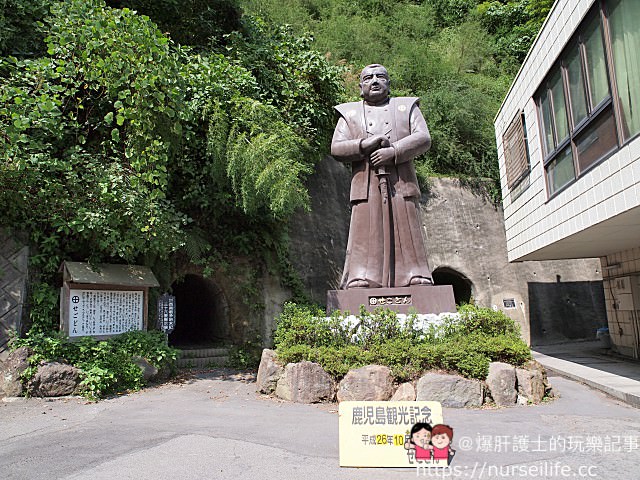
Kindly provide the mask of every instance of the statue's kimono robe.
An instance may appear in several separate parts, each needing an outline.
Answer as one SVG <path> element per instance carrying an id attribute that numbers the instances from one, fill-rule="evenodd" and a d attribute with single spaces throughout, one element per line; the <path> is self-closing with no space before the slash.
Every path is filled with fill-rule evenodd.
<path id="1" fill-rule="evenodd" d="M 371 106 L 362 101 L 342 104 L 335 107 L 340 116 L 332 140 L 331 153 L 337 160 L 351 164 L 352 176 L 350 197 L 352 210 L 345 265 L 341 285 L 343 289 L 356 280 L 364 280 L 372 287 L 408 286 L 414 278 L 431 279 L 419 217 L 418 202 L 420 191 L 412 159 L 429 149 L 431 141 L 426 123 L 418 107 L 419 99 L 412 97 L 397 97 L 380 106 Z M 385 165 L 387 182 L 389 187 L 389 203 L 385 203 L 380 188 L 380 177 L 365 155 L 360 152 L 360 141 L 376 134 L 386 135 L 395 152 L 394 165 Z"/>

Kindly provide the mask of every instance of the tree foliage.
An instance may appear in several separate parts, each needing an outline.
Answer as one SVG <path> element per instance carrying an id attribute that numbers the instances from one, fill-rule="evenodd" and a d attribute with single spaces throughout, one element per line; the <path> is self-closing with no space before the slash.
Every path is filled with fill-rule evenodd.
<path id="1" fill-rule="evenodd" d="M 158 27 L 162 32 L 168 34 L 175 43 L 185 46 L 190 46 L 197 50 L 208 51 L 213 47 L 224 45 L 224 35 L 236 30 L 242 30 L 243 24 L 241 17 L 241 13 L 234 0 L 105 0 L 108 6 L 116 8 L 127 8 L 149 17 Z"/>
<path id="2" fill-rule="evenodd" d="M 3 127 L 2 201 L 12 216 L 11 221 L 32 234 L 41 254 L 46 256 L 48 270 L 56 268 L 69 245 L 86 256 L 90 253 L 132 261 L 143 251 L 164 252 L 179 243 L 178 232 L 184 219 L 166 199 L 167 164 L 180 137 L 184 111 L 180 92 L 183 88 L 178 55 L 171 53 L 168 41 L 150 21 L 129 11 L 105 9 L 96 2 L 63 2 L 52 6 L 52 16 L 47 19 L 46 55 L 33 59 L 6 59 L 3 65 L 8 72 L 0 96 L 0 121 Z"/>
<path id="3" fill-rule="evenodd" d="M 45 283 L 34 285 L 32 315 L 44 324 L 55 323 L 55 292 L 52 278 L 63 259 L 141 263 L 164 266 L 171 254 L 179 250 L 195 258 L 226 253 L 263 255 L 273 250 L 284 265 L 283 228 L 292 210 L 309 205 L 304 179 L 312 172 L 315 160 L 327 150 L 334 120 L 331 106 L 358 95 L 357 71 L 370 62 L 386 63 L 391 73 L 394 95 L 420 95 L 433 138 L 433 150 L 417 164 L 422 176 L 435 173 L 498 178 L 491 119 L 550 4 L 549 0 L 438 1 L 324 0 L 66 0 L 0 0 L 0 202 L 5 206 L 0 225 L 25 232 L 31 240 L 33 265 Z"/>
<path id="4" fill-rule="evenodd" d="M 35 56 L 42 53 L 44 49 L 43 39 L 46 34 L 40 21 L 47 13 L 52 1 L 48 0 L 0 0 L 0 56 L 10 55 L 21 56 Z"/>
<path id="5" fill-rule="evenodd" d="M 509 85 L 550 7 L 549 0 L 496 0 L 484 2 L 476 0 L 425 0 L 421 2 L 406 0 L 385 1 L 365 0 L 345 2 L 337 0 L 293 0 L 284 4 L 275 0 L 241 0 L 247 10 L 276 22 L 291 24 L 296 32 L 313 31 L 317 46 L 336 62 L 347 64 L 350 74 L 345 78 L 352 98 L 358 98 L 357 73 L 364 66 L 371 63 L 382 63 L 390 70 L 392 95 L 420 95 L 423 110 L 433 138 L 432 150 L 416 165 L 422 176 L 437 174 L 492 178 L 497 185 L 498 171 L 492 120 Z"/>
<path id="6" fill-rule="evenodd" d="M 340 70 L 310 48 L 309 39 L 241 16 L 236 8 L 233 22 L 224 14 L 234 5 L 227 1 L 108 2 L 97 0 L 41 1 L 41 10 L 23 11 L 21 19 L 3 17 L 16 31 L 38 24 L 42 45 L 37 34 L 28 38 L 34 50 L 9 51 L 4 43 L 0 67 L 0 199 L 5 211 L 0 225 L 28 233 L 34 249 L 33 264 L 48 284 L 63 259 L 164 264 L 171 253 L 181 250 L 196 254 L 230 249 L 258 255 L 270 239 L 279 238 L 285 218 L 295 209 L 309 204 L 304 182 L 321 152 L 332 124 L 332 107 L 341 97 Z M 177 20 L 172 10 L 186 5 L 189 15 Z M 205 17 L 211 21 L 195 32 L 190 26 Z M 50 315 L 55 315 L 54 296 L 46 295 Z M 127 7 L 143 8 L 153 19 Z M 46 317 L 44 305 L 37 316 Z M 164 34 L 158 24 L 171 30 Z M 178 38 L 190 47 L 175 43 Z"/>

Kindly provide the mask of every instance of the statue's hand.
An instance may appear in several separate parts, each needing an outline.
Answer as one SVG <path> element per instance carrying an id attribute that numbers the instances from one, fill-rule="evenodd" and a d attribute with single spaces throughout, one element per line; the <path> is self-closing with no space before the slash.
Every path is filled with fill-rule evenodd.
<path id="1" fill-rule="evenodd" d="M 371 154 L 371 163 L 375 168 L 385 165 L 393 165 L 395 157 L 395 152 L 394 148 L 390 147 L 382 148 L 377 150 Z"/>
<path id="2" fill-rule="evenodd" d="M 383 142 L 387 142 L 387 145 L 383 145 L 388 147 L 388 139 L 384 135 L 375 135 L 362 140 L 360 146 L 361 152 L 365 155 L 369 155 L 381 146 Z"/>

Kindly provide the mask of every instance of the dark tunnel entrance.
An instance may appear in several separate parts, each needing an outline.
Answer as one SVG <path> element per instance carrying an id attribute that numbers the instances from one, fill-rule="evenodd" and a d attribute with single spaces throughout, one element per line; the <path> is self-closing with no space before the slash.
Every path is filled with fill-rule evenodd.
<path id="1" fill-rule="evenodd" d="M 225 343 L 229 337 L 229 326 L 227 314 L 226 302 L 221 291 L 213 281 L 199 275 L 187 274 L 184 278 L 173 283 L 172 290 L 176 298 L 176 323 L 174 331 L 168 336 L 170 344 L 181 348 L 188 347 L 197 347 L 201 348 L 217 346 Z"/>
<path id="2" fill-rule="evenodd" d="M 463 274 L 453 269 L 446 267 L 441 267 L 432 272 L 434 283 L 436 285 L 452 285 L 456 304 L 459 305 L 471 302 L 472 294 L 472 282 Z"/>

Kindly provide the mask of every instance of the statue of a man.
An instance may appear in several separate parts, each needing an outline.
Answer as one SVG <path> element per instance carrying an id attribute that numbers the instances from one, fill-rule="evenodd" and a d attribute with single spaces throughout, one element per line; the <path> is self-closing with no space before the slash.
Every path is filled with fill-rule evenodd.
<path id="1" fill-rule="evenodd" d="M 352 166 L 351 196 L 352 210 L 347 251 L 341 289 L 387 287 L 399 287 L 413 285 L 432 285 L 432 276 L 428 265 L 420 221 L 418 202 L 420 191 L 412 159 L 428 150 L 431 144 L 431 138 L 425 121 L 418 107 L 420 99 L 413 97 L 389 97 L 390 80 L 386 69 L 382 65 L 374 64 L 364 68 L 360 75 L 361 101 L 342 104 L 335 107 L 340 116 L 332 139 L 331 152 L 335 158 Z"/>

